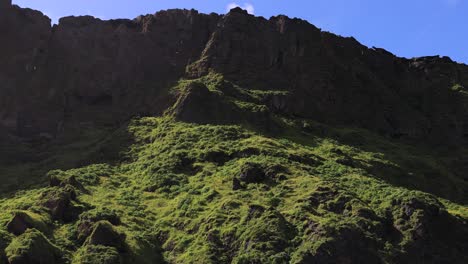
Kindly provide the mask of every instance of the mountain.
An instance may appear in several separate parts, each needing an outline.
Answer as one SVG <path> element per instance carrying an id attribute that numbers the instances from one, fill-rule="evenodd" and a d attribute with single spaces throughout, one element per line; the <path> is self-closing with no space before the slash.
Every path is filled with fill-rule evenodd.
<path id="1" fill-rule="evenodd" d="M 10 1 L 0 0 L 0 142 L 0 263 L 444 263 L 468 263 L 468 66 L 440 56 L 405 59 L 379 48 L 367 48 L 353 38 L 344 38 L 321 30 L 303 20 L 279 16 L 268 19 L 253 16 L 238 7 L 225 15 L 201 14 L 194 10 L 169 10 L 135 18 L 103 21 L 89 16 L 62 18 L 56 26 L 40 12 L 12 5 Z"/>

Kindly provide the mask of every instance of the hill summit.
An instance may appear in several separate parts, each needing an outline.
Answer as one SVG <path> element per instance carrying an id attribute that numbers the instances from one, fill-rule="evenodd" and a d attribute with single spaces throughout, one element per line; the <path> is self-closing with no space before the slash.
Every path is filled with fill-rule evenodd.
<path id="1" fill-rule="evenodd" d="M 0 263 L 429 263 L 468 263 L 468 66 L 444 57 L 400 58 L 383 49 L 365 47 L 353 38 L 345 38 L 321 30 L 303 20 L 279 16 L 268 19 L 251 15 L 238 7 L 224 15 L 199 13 L 194 10 L 166 10 L 132 19 L 102 20 L 88 16 L 61 18 L 56 26 L 39 11 L 19 7 L 2 0 L 0 6 L 0 149 Z"/>

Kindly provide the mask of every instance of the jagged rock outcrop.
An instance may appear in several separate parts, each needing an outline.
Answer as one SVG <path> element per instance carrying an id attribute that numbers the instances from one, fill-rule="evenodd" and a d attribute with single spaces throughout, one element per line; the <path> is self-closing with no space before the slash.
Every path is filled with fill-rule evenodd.
<path id="1" fill-rule="evenodd" d="M 2 18 L 0 33 L 9 37 L 6 42 L 2 42 L 0 56 L 2 62 L 0 66 L 1 95 L 0 124 L 19 135 L 52 137 L 66 129 L 67 125 L 78 127 L 93 123 L 100 125 L 113 125 L 134 115 L 144 113 L 161 114 L 172 102 L 167 93 L 167 88 L 184 74 L 186 65 L 197 59 L 210 35 L 211 28 L 215 26 L 218 15 L 202 15 L 193 10 L 180 10 L 162 11 L 153 15 L 141 16 L 134 20 L 120 20 L 104 21 L 87 16 L 83 17 L 68 17 L 60 19 L 59 25 L 50 26 L 50 20 L 39 12 L 13 6 L 4 12 L 8 16 Z"/>
<path id="2" fill-rule="evenodd" d="M 41 198 L 42 202 L 42 206 L 48 210 L 53 220 L 68 222 L 77 218 L 83 210 L 83 206 L 75 204 L 76 196 L 76 190 L 70 185 L 63 187 L 50 189 L 48 192 L 43 193 Z"/>
<path id="3" fill-rule="evenodd" d="M 442 135 L 450 134 L 452 139 L 466 138 L 466 120 L 467 98 L 450 89 L 458 83 L 466 87 L 467 66 L 456 64 L 448 58 L 432 57 L 409 60 L 397 57 L 387 51 L 375 48 L 369 49 L 352 38 L 343 38 L 320 30 L 304 21 L 280 16 L 267 20 L 249 15 L 240 10 L 234 10 L 222 19 L 198 62 L 192 67 L 194 76 L 200 76 L 212 70 L 222 73 L 229 79 L 248 87 L 258 87 L 271 90 L 287 90 L 291 94 L 282 100 L 276 99 L 280 109 L 284 112 L 329 123 L 355 125 L 367 128 L 396 137 L 425 138 L 440 139 Z"/>
<path id="4" fill-rule="evenodd" d="M 105 246 L 114 247 L 120 251 L 125 251 L 125 234 L 120 233 L 114 229 L 111 223 L 104 221 L 100 221 L 95 225 L 94 229 L 88 239 L 86 243 L 90 245 L 101 245 Z"/>
<path id="5" fill-rule="evenodd" d="M 6 224 L 7 231 L 17 236 L 18 236 L 24 233 L 27 229 L 34 228 L 41 231 L 45 233 L 48 232 L 47 224 L 39 217 L 39 219 L 36 219 L 27 212 L 23 211 L 19 211 L 14 213 L 14 215 L 10 221 Z"/>
<path id="6" fill-rule="evenodd" d="M 79 242 L 83 241 L 90 236 L 93 230 L 97 222 L 104 221 L 108 222 L 113 225 L 120 225 L 120 219 L 115 212 L 111 211 L 101 210 L 94 210 L 83 213 L 80 217 L 77 223 L 77 238 Z"/>
<path id="7" fill-rule="evenodd" d="M 188 122 L 205 123 L 218 123 L 224 120 L 229 120 L 232 122 L 239 121 L 237 117 L 240 115 L 236 112 L 236 108 L 223 100 L 220 96 L 209 91 L 209 90 L 204 84 L 195 82 L 190 84 L 180 92 L 179 98 L 174 108 L 174 115 L 180 120 Z"/>
<path id="8" fill-rule="evenodd" d="M 278 114 L 299 116 L 327 123 L 360 126 L 394 137 L 424 139 L 436 143 L 466 143 L 468 135 L 468 66 L 456 63 L 443 56 L 409 59 L 399 58 L 382 49 L 365 47 L 353 38 L 344 38 L 325 32 L 302 20 L 279 16 L 266 19 L 250 15 L 238 8 L 223 16 L 214 14 L 206 15 L 193 10 L 168 10 L 130 20 L 126 19 L 103 21 L 89 16 L 61 18 L 58 25 L 50 26 L 50 20 L 39 12 L 14 6 L 3 0 L 0 33 L 7 37 L 0 45 L 0 126 L 12 133 L 25 137 L 39 136 L 49 140 L 65 132 L 74 133 L 76 128 L 96 125 L 113 126 L 135 115 L 159 115 L 177 100 L 168 90 L 180 77 L 196 78 L 213 71 L 223 74 L 226 79 L 247 89 L 281 90 L 289 92 L 287 96 L 275 96 L 267 99 L 271 110 Z"/>

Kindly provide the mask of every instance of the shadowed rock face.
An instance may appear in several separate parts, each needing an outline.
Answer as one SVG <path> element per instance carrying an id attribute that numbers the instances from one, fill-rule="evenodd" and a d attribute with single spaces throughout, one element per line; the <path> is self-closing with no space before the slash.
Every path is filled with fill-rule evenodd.
<path id="1" fill-rule="evenodd" d="M 289 91 L 288 97 L 272 98 L 273 111 L 283 114 L 311 118 L 325 123 L 360 126 L 394 137 L 407 137 L 447 143 L 447 139 L 453 143 L 466 142 L 468 137 L 468 66 L 455 63 L 446 57 L 428 57 L 412 59 L 399 58 L 382 49 L 365 47 L 352 38 L 344 38 L 322 31 L 305 21 L 279 16 L 266 19 L 249 15 L 241 9 L 235 9 L 223 16 L 214 14 L 206 15 L 193 10 L 168 10 L 130 20 L 117 20 L 103 21 L 89 16 L 61 18 L 58 25 L 50 26 L 50 20 L 39 12 L 12 6 L 9 1 L 1 1 L 0 34 L 7 37 L 0 44 L 0 126 L 17 135 L 25 137 L 37 136 L 51 138 L 73 127 L 89 124 L 112 126 L 139 114 L 158 115 L 175 102 L 175 98 L 167 90 L 180 78 L 196 78 L 213 71 L 223 74 L 226 79 L 247 88 L 279 90 Z"/>
<path id="2" fill-rule="evenodd" d="M 53 136 L 63 131 L 64 122 L 69 121 L 75 124 L 91 122 L 107 125 L 111 125 L 140 113 L 159 114 L 173 102 L 165 90 L 184 75 L 186 65 L 196 60 L 203 49 L 219 16 L 215 15 L 202 15 L 195 11 L 181 10 L 162 11 L 152 15 L 138 17 L 134 20 L 124 20 L 102 21 L 89 16 L 81 17 L 69 17 L 60 19 L 59 25 L 50 26 L 50 20 L 39 12 L 13 7 L 1 11 L 8 16 L 2 16 L 0 32 L 8 37 L 6 42 L 2 41 L 0 55 L 1 60 L 0 71 L 1 92 L 0 124 L 16 134 L 24 136 L 42 135 Z"/>
<path id="3" fill-rule="evenodd" d="M 54 114 L 50 111 L 43 111 L 43 106 L 46 102 L 39 93 L 40 82 L 42 77 L 36 65 L 44 63 L 45 58 L 41 53 L 48 45 L 48 40 L 51 34 L 50 19 L 44 16 L 42 13 L 28 9 L 21 9 L 15 6 L 11 7 L 4 0 L 0 9 L 0 32 L 3 37 L 0 50 L 0 125 L 8 128 L 20 135 L 28 126 L 32 130 L 41 131 L 42 126 L 51 119 Z M 30 113 L 35 112 L 38 118 L 35 122 L 30 122 L 24 123 Z M 44 120 L 40 120 L 38 116 L 43 116 Z"/>
<path id="4" fill-rule="evenodd" d="M 304 21 L 280 16 L 267 20 L 250 16 L 237 9 L 223 17 L 202 55 L 202 59 L 193 68 L 192 74 L 199 76 L 213 69 L 224 74 L 228 78 L 249 87 L 255 87 L 263 89 L 288 90 L 291 94 L 281 102 L 281 111 L 329 123 L 355 125 L 376 130 L 395 137 L 405 136 L 414 138 L 429 137 L 435 139 L 449 134 L 458 139 L 466 137 L 466 119 L 467 99 L 450 89 L 456 84 L 466 87 L 468 69 L 467 65 L 458 65 L 446 57 L 432 57 L 412 59 L 413 60 L 399 58 L 381 49 L 365 47 L 352 38 L 343 38 L 320 30 Z"/>

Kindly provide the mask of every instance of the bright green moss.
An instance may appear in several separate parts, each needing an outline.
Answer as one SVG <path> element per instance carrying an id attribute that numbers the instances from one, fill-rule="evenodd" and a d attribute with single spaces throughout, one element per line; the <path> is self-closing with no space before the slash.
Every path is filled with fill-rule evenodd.
<path id="1" fill-rule="evenodd" d="M 75 264 L 117 264 L 122 263 L 122 259 L 118 252 L 116 248 L 97 245 L 88 245 L 80 248 L 74 257 L 72 263 Z"/>
<path id="2" fill-rule="evenodd" d="M 456 84 L 452 86 L 451 89 L 452 91 L 456 92 L 460 92 L 466 89 L 461 85 L 460 84 Z"/>
<path id="3" fill-rule="evenodd" d="M 23 226 L 30 228 L 34 228 L 44 233 L 50 233 L 50 229 L 49 227 L 51 224 L 51 220 L 49 216 L 43 216 L 46 215 L 43 211 L 41 216 L 40 214 L 28 211 L 14 211 L 13 214 L 12 219 L 8 222 L 7 227 L 10 231 L 14 233 L 20 231 L 14 227 L 18 225 Z M 22 229 L 22 227 L 18 228 Z"/>
<path id="4" fill-rule="evenodd" d="M 89 166 L 76 169 L 73 169 L 65 171 L 59 170 L 55 170 L 48 172 L 48 178 L 54 177 L 60 180 L 63 180 L 71 176 L 74 176 L 80 182 L 84 184 L 91 185 L 98 184 L 101 177 L 105 177 L 113 174 L 113 168 L 107 164 L 94 164 Z"/>
<path id="5" fill-rule="evenodd" d="M 449 167 L 460 157 L 466 156 L 466 150 L 443 151 L 385 138 L 365 130 L 348 127 L 331 127 L 312 121 L 273 116 L 277 130 L 266 132 L 250 124 L 228 125 L 202 125 L 180 122 L 168 115 L 161 117 L 146 117 L 136 118 L 104 140 L 96 135 L 95 141 L 99 142 L 88 155 L 88 163 L 50 171 L 48 175 L 62 179 L 75 178 L 84 187 L 76 190 L 75 204 L 81 204 L 84 212 L 66 222 L 58 221 L 51 225 L 52 233 L 45 237 L 36 231 L 34 240 L 54 242 L 73 263 L 159 263 L 163 261 L 170 263 L 308 263 L 312 262 L 335 263 L 341 261 L 335 256 L 348 256 L 356 262 L 374 261 L 394 264 L 398 258 L 411 263 L 412 250 L 422 243 L 444 261 L 450 262 L 462 254 L 463 241 L 456 233 L 464 234 L 463 223 L 468 216 L 464 193 L 468 184 Z M 205 83 L 209 89 L 248 112 L 269 112 L 264 100 L 268 96 L 286 96 L 286 92 L 249 90 L 230 84 L 221 76 L 213 73 L 196 81 Z M 47 182 L 43 173 L 33 187 L 0 199 L 0 224 L 6 224 L 15 210 L 24 210 L 43 216 L 42 196 L 52 188 L 43 188 Z M 108 221 L 107 227 L 126 236 L 124 245 L 119 248 L 88 244 L 96 223 Z M 16 238 L 8 252 L 9 256 L 27 255 L 34 251 L 28 235 Z M 97 159 L 95 154 L 106 148 L 108 143 L 112 153 L 120 153 L 119 158 L 109 161 Z M 242 175 L 252 165 L 263 176 L 251 181 L 243 179 Z M 184 87 L 194 80 L 183 80 L 172 91 L 183 92 Z M 417 235 L 430 233 L 431 241 Z M 74 148 L 65 145 L 61 153 Z M 77 147 L 90 146 L 88 141 Z M 241 183 L 235 188 L 236 179 Z"/>
<path id="6" fill-rule="evenodd" d="M 59 249 L 48 240 L 42 233 L 37 230 L 33 229 L 28 229 L 25 233 L 13 239 L 11 243 L 5 250 L 9 263 L 61 263 L 62 255 Z"/>
<path id="7" fill-rule="evenodd" d="M 0 229 L 0 263 L 3 264 L 7 262 L 7 259 L 5 253 L 5 248 L 10 244 L 12 237 L 10 234 L 5 231 Z"/>

